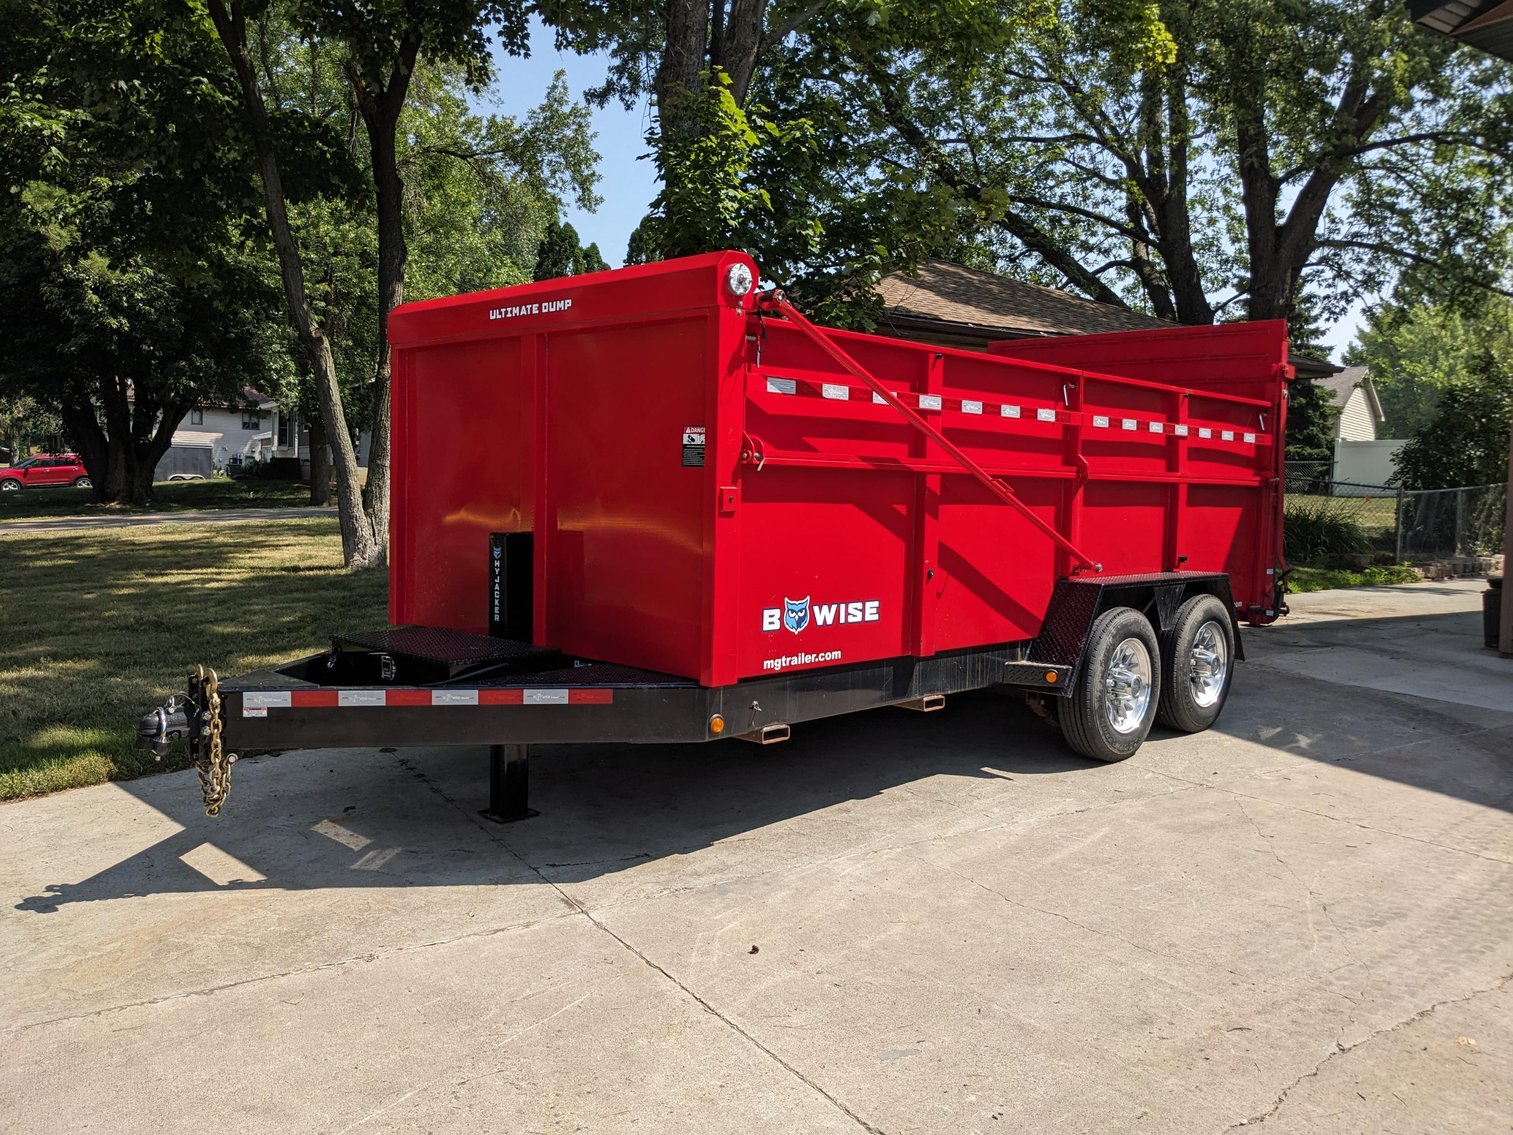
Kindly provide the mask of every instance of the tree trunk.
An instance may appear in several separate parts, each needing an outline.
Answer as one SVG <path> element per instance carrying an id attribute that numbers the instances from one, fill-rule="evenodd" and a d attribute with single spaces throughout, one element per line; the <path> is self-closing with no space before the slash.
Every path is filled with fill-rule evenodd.
<path id="1" fill-rule="evenodd" d="M 663 139 L 688 137 L 697 130 L 697 118 L 689 113 L 690 102 L 702 92 L 701 72 L 706 69 L 709 44 L 710 7 L 708 0 L 668 0 L 666 17 L 666 38 L 654 83 L 657 106 L 658 131 Z"/>
<path id="2" fill-rule="evenodd" d="M 318 416 L 317 419 L 309 424 L 308 431 L 310 459 L 310 504 L 317 506 L 326 506 L 332 503 L 331 480 L 331 465 L 324 427 Z"/>
<path id="3" fill-rule="evenodd" d="M 62 411 L 65 428 L 92 481 L 95 501 L 140 507 L 151 503 L 156 466 L 171 445 L 173 434 L 190 408 L 189 402 L 161 405 L 147 381 L 136 382 L 133 401 L 127 401 L 125 394 L 129 384 L 118 376 L 103 376 L 94 397 L 71 396 Z M 96 416 L 94 404 L 101 406 L 105 420 L 104 426 Z"/>
<path id="4" fill-rule="evenodd" d="M 376 193 L 378 264 L 378 309 L 377 354 L 374 376 L 371 435 L 364 502 L 377 538 L 386 546 L 389 517 L 390 461 L 391 352 L 388 334 L 389 315 L 403 300 L 408 253 L 403 224 L 403 184 L 397 164 L 397 128 L 420 43 L 411 39 L 402 45 L 400 56 L 387 83 L 376 89 L 365 84 L 360 76 L 349 73 L 369 138 Z"/>
<path id="5" fill-rule="evenodd" d="M 759 57 L 766 20 L 767 0 L 731 0 L 728 18 L 715 42 L 714 62 L 731 77 L 731 94 L 738 105 L 744 105 Z"/>
<path id="6" fill-rule="evenodd" d="M 356 570 L 384 563 L 386 524 L 380 539 L 364 507 L 355 451 L 341 402 L 339 381 L 330 345 L 311 308 L 307 294 L 301 258 L 289 223 L 278 155 L 274 148 L 267 112 L 248 51 L 246 26 L 241 1 L 209 0 L 209 14 L 235 71 L 257 154 L 263 183 L 266 218 L 279 258 L 287 308 L 295 332 L 307 354 L 315 383 L 323 426 L 332 446 L 337 483 L 337 497 L 345 566 Z"/>

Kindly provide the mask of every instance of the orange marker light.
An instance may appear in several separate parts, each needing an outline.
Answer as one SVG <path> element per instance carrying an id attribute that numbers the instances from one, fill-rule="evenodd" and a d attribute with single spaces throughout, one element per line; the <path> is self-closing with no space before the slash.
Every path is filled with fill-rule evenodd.
<path id="1" fill-rule="evenodd" d="M 725 726 L 724 718 L 718 714 L 714 714 L 709 721 L 709 729 L 711 733 L 718 734 L 722 733 Z"/>
<path id="2" fill-rule="evenodd" d="M 1058 680 L 1058 675 L 1056 671 L 1052 670 L 1045 671 L 1044 677 L 1047 684 L 1055 684 Z"/>

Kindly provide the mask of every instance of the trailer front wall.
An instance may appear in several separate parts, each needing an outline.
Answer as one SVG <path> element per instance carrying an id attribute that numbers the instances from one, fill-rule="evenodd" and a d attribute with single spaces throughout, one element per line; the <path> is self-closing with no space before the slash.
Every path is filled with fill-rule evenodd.
<path id="1" fill-rule="evenodd" d="M 489 534 L 532 531 L 534 524 L 533 424 L 535 417 L 533 385 L 522 362 L 520 340 L 434 344 L 396 352 L 392 405 L 391 578 L 391 620 L 473 631 L 486 629 Z"/>
<path id="2" fill-rule="evenodd" d="M 547 414 L 551 432 L 543 455 L 547 495 L 536 539 L 548 569 L 537 598 L 543 640 L 570 654 L 675 674 L 697 674 L 703 641 L 704 579 L 710 518 L 705 503 L 708 468 L 683 462 L 683 433 L 706 422 L 708 320 L 687 316 L 674 322 L 614 326 L 553 335 L 545 346 Z"/>

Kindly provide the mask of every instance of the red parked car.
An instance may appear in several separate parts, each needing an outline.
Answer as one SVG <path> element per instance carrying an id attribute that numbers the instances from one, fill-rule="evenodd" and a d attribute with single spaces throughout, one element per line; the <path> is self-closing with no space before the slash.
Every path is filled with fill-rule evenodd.
<path id="1" fill-rule="evenodd" d="M 80 458 L 74 454 L 36 455 L 25 459 L 8 468 L 0 468 L 0 492 L 14 491 L 27 487 L 71 485 L 77 487 L 90 487 L 92 482 Z"/>

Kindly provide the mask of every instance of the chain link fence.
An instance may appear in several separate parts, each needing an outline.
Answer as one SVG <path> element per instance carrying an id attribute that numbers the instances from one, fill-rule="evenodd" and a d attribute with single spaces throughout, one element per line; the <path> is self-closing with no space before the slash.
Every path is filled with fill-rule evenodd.
<path id="1" fill-rule="evenodd" d="M 1330 462 L 1287 462 L 1285 489 L 1289 506 L 1328 511 L 1358 524 L 1373 552 L 1391 553 L 1396 562 L 1420 562 L 1495 555 L 1502 551 L 1508 488 L 1506 484 L 1461 487 L 1433 490 L 1406 490 L 1394 487 L 1329 480 Z"/>
<path id="2" fill-rule="evenodd" d="M 1399 514 L 1397 552 L 1399 561 L 1415 561 L 1496 555 L 1502 551 L 1508 485 L 1487 485 L 1404 493 Z"/>

